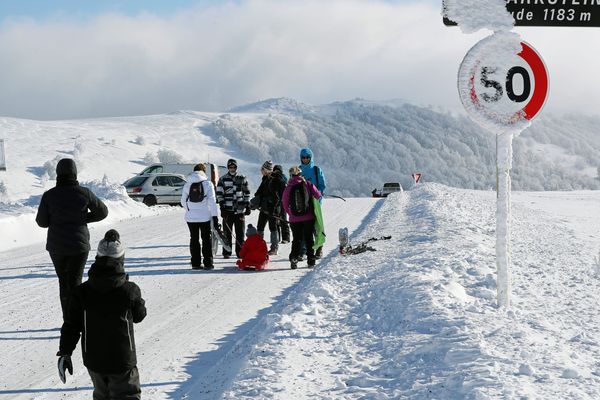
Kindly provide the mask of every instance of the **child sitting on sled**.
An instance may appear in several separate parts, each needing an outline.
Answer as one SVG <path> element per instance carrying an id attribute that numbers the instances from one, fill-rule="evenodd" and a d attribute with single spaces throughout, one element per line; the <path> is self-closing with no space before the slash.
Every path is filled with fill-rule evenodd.
<path id="1" fill-rule="evenodd" d="M 252 224 L 248 224 L 246 235 L 247 237 L 240 252 L 240 258 L 236 263 L 239 269 L 248 269 L 252 268 L 258 270 L 262 270 L 268 265 L 269 259 L 267 244 L 263 238 Z"/>

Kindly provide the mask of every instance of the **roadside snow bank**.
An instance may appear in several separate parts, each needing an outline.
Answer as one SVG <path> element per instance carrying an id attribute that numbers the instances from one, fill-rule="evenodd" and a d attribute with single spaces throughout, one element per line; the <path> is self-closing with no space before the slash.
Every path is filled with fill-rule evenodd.
<path id="1" fill-rule="evenodd" d="M 392 240 L 371 243 L 378 251 L 327 259 L 312 273 L 248 335 L 248 339 L 227 356 L 229 365 L 240 365 L 239 373 L 229 378 L 229 388 L 222 394 L 225 399 L 345 398 L 356 399 L 442 398 L 448 399 L 547 398 L 598 398 L 600 337 L 594 304 L 600 300 L 598 282 L 587 259 L 589 251 L 577 255 L 570 246 L 581 243 L 547 214 L 519 207 L 515 210 L 514 307 L 507 311 L 499 311 L 496 306 L 494 207 L 495 193 L 455 189 L 427 183 L 412 191 L 390 196 L 365 230 L 351 239 L 355 243 L 374 236 L 393 235 Z M 570 381 L 568 385 L 555 385 L 558 379 Z"/>

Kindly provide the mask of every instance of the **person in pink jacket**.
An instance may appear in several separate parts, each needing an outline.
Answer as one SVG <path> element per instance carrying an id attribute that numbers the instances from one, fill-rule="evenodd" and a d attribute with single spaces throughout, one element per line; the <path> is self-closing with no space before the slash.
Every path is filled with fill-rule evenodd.
<path id="1" fill-rule="evenodd" d="M 296 166 L 289 169 L 290 179 L 283 193 L 282 204 L 284 209 L 289 216 L 289 220 L 292 233 L 292 245 L 289 257 L 292 269 L 296 269 L 302 241 L 306 242 L 307 254 L 307 264 L 310 269 L 315 265 L 315 255 L 313 247 L 314 241 L 314 226 L 315 220 L 314 209 L 312 203 L 312 198 L 321 199 L 321 194 L 317 188 L 313 184 L 302 177 L 300 168 Z"/>

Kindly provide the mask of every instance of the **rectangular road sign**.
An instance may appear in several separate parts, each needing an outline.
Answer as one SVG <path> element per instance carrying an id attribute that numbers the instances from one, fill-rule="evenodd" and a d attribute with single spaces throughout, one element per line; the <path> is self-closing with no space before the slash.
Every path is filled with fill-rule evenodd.
<path id="1" fill-rule="evenodd" d="M 515 20 L 515 26 L 554 26 L 577 27 L 600 27 L 600 0 L 506 0 L 506 8 L 513 16 Z M 444 12 L 443 22 L 447 26 L 456 26 L 457 24 L 446 17 Z"/>

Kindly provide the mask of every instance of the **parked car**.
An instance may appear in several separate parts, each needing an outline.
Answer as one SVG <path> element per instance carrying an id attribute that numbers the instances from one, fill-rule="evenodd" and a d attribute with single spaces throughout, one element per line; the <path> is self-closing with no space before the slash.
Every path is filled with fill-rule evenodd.
<path id="1" fill-rule="evenodd" d="M 184 163 L 155 163 L 143 169 L 138 175 L 141 175 L 155 173 L 163 173 L 180 174 L 187 177 L 191 173 L 193 172 L 193 169 L 196 164 Z M 221 175 L 228 172 L 226 166 L 218 166 L 212 163 L 204 163 L 206 167 L 206 176 L 216 185 Z"/>
<path id="2" fill-rule="evenodd" d="M 162 173 L 151 173 L 136 176 L 126 181 L 124 185 L 129 196 L 133 199 L 144 203 L 149 206 L 160 204 L 180 204 L 182 189 L 186 182 L 185 178 L 182 174 Z"/>
<path id="3" fill-rule="evenodd" d="M 396 182 L 389 182 L 384 184 L 382 189 L 375 189 L 370 193 L 372 193 L 372 197 L 387 197 L 390 193 L 400 192 L 404 191 L 400 183 Z"/>

